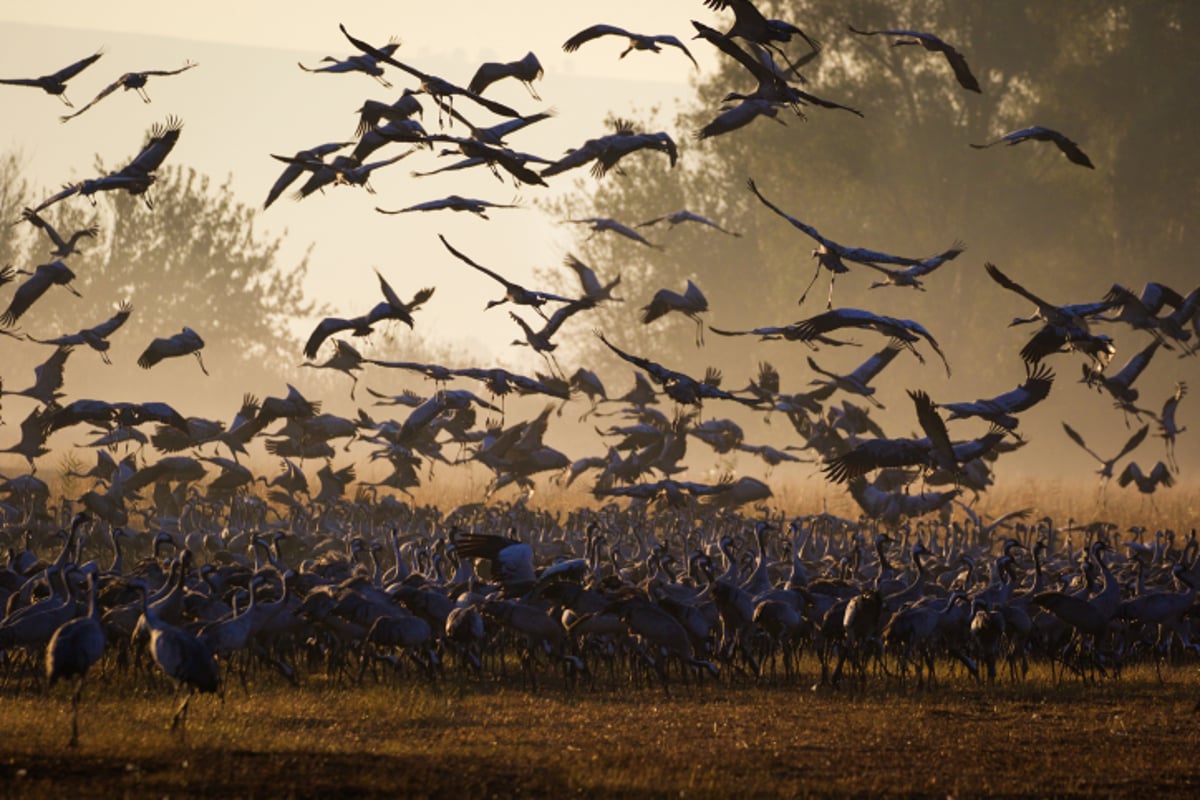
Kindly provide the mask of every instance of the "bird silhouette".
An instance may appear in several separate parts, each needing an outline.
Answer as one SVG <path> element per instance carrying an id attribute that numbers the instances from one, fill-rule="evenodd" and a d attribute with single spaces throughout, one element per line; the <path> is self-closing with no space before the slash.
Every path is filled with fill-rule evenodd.
<path id="1" fill-rule="evenodd" d="M 112 365 L 108 354 L 111 344 L 107 339 L 126 323 L 132 313 L 133 306 L 126 300 L 120 306 L 115 314 L 107 320 L 90 328 L 81 330 L 76 333 L 64 335 L 50 339 L 39 339 L 32 336 L 25 337 L 30 341 L 61 347 L 65 346 L 86 345 L 99 352 L 104 363 Z"/>
<path id="2" fill-rule="evenodd" d="M 165 123 L 153 126 L 141 151 L 125 166 L 113 173 L 66 186 L 59 192 L 45 200 L 33 209 L 36 214 L 53 204 L 76 194 L 91 198 L 97 192 L 123 189 L 133 196 L 142 196 L 148 208 L 153 208 L 148 191 L 157 178 L 154 174 L 177 143 L 183 123 L 175 117 L 169 117 Z"/>
<path id="3" fill-rule="evenodd" d="M 1094 165 L 1090 159 L 1075 142 L 1063 134 L 1055 130 L 1040 126 L 1033 126 L 1010 132 L 994 140 L 981 144 L 970 144 L 971 148 L 986 149 L 998 144 L 1015 145 L 1027 141 L 1035 141 L 1052 142 L 1070 162 L 1094 170 Z"/>
<path id="4" fill-rule="evenodd" d="M 643 324 L 648 324 L 672 312 L 680 312 L 694 321 L 696 325 L 696 344 L 699 348 L 703 343 L 703 321 L 698 315 L 708 310 L 708 303 L 702 291 L 689 279 L 683 295 L 668 289 L 658 289 L 648 304 L 642 308 L 641 320 Z"/>
<path id="5" fill-rule="evenodd" d="M 180 68 L 173 70 L 149 70 L 125 73 L 112 83 L 99 92 L 93 99 L 83 107 L 70 114 L 61 116 L 60 121 L 64 123 L 86 111 L 119 88 L 123 88 L 125 91 L 134 90 L 145 103 L 151 103 L 150 99 L 145 90 L 145 86 L 150 77 L 159 77 L 177 75 L 198 65 L 189 61 Z"/>
<path id="6" fill-rule="evenodd" d="M 25 208 L 22 215 L 24 219 L 45 232 L 56 247 L 50 253 L 62 259 L 81 252 L 75 247 L 81 238 L 95 238 L 99 233 L 99 227 L 94 224 L 88 227 L 74 231 L 69 238 L 65 239 L 59 234 L 57 230 L 31 208 Z"/>
<path id="7" fill-rule="evenodd" d="M 63 103 L 69 107 L 74 107 L 66 96 L 66 82 L 91 65 L 103 55 L 103 49 L 94 54 L 73 63 L 53 73 L 36 78 L 28 79 L 22 78 L 0 79 L 0 84 L 35 87 L 40 88 L 47 93 L 59 97 Z"/>
<path id="8" fill-rule="evenodd" d="M 620 53 L 619 58 L 623 58 L 635 50 L 661 53 L 661 45 L 676 47 L 685 54 L 698 70 L 699 65 L 688 49 L 677 37 L 670 35 L 649 35 L 633 33 L 615 26 L 604 24 L 596 24 L 584 29 L 570 37 L 563 45 L 562 49 L 567 53 L 575 52 L 585 43 L 604 36 L 618 36 L 627 38 L 628 46 Z"/>
<path id="9" fill-rule="evenodd" d="M 185 326 L 180 333 L 167 337 L 156 338 L 152 341 L 138 358 L 137 364 L 144 369 L 149 369 L 164 359 L 188 355 L 194 355 L 203 373 L 207 376 L 208 372 L 204 365 L 200 350 L 205 346 L 203 339 L 192 329 Z"/>
<path id="10" fill-rule="evenodd" d="M 309 68 L 298 61 L 298 66 L 306 72 L 321 73 L 338 73 L 361 72 L 372 77 L 386 88 L 391 88 L 392 84 L 383 77 L 384 71 L 378 63 L 383 56 L 392 56 L 402 43 L 394 37 L 389 43 L 378 49 L 376 53 L 366 54 L 356 54 L 343 59 L 327 56 L 320 60 L 325 66 Z"/>
<path id="11" fill-rule="evenodd" d="M 30 276 L 17 287 L 4 313 L 0 315 L 0 327 L 12 327 L 52 286 L 59 285 L 79 298 L 83 296 L 70 285 L 76 275 L 60 258 L 45 264 L 38 265 L 32 274 L 22 270 L 16 271 Z"/>
<path id="12" fill-rule="evenodd" d="M 534 81 L 542 78 L 544 72 L 543 67 L 534 53 L 529 51 L 522 59 L 510 62 L 486 62 L 478 68 L 467 87 L 469 91 L 480 94 L 497 81 L 507 78 L 516 78 L 525 86 L 534 100 L 542 100 L 533 85 Z"/>
<path id="13" fill-rule="evenodd" d="M 981 94 L 981 89 L 977 79 L 972 73 L 965 58 L 958 50 L 935 35 L 930 33 L 910 30 L 861 30 L 849 25 L 849 30 L 854 33 L 867 36 L 881 35 L 899 37 L 892 42 L 893 46 L 919 45 L 928 51 L 941 53 L 950 65 L 957 80 L 963 88 Z"/>

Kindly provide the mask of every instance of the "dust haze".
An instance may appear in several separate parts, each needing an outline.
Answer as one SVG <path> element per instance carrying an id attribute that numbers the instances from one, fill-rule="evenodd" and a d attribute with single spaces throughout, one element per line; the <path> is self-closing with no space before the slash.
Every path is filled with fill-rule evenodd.
<path id="1" fill-rule="evenodd" d="M 622 275 L 618 303 L 564 325 L 555 355 L 567 375 L 582 364 L 601 374 L 611 398 L 632 386 L 632 370 L 597 344 L 595 327 L 619 346 L 694 376 L 716 366 L 728 391 L 742 389 L 766 360 L 779 369 L 783 392 L 805 391 L 816 376 L 806 360 L 843 375 L 888 343 L 877 332 L 851 331 L 843 348 L 722 337 L 707 330 L 787 325 L 832 308 L 859 308 L 923 324 L 944 349 L 951 375 L 924 342 L 901 354 L 875 382 L 876 419 L 891 436 L 920 431 L 907 389 L 921 387 L 939 403 L 976 400 L 1011 390 L 1026 378 L 1018 352 L 1037 327 L 1008 325 L 1033 305 L 999 286 L 983 270 L 988 261 L 1051 304 L 1099 301 L 1116 282 L 1135 291 L 1156 280 L 1186 296 L 1198 283 L 1195 262 L 1200 181 L 1194 149 L 1200 109 L 1191 97 L 1200 68 L 1193 45 L 1200 9 L 1189 3 L 931 4 L 924 23 L 966 54 L 983 92 L 963 92 L 940 55 L 849 32 L 847 28 L 901 26 L 907 4 L 813 1 L 787 9 L 822 46 L 805 68 L 806 90 L 862 111 L 863 116 L 812 106 L 700 142 L 695 132 L 719 113 L 725 93 L 754 89 L 744 70 L 693 36 L 692 20 L 714 16 L 698 2 L 659 3 L 651 21 L 636 4 L 625 4 L 629 27 L 678 35 L 701 62 L 699 71 L 677 52 L 618 54 L 617 41 L 588 43 L 573 61 L 561 52 L 561 41 L 594 19 L 560 7 L 492 36 L 488 20 L 464 21 L 453 37 L 433 19 L 392 11 L 355 21 L 320 12 L 321 24 L 292 39 L 282 30 L 235 42 L 159 19 L 152 31 L 112 14 L 107 28 L 55 27 L 33 17 L 0 14 L 6 43 L 0 76 L 37 75 L 103 47 L 106 56 L 70 84 L 76 108 L 122 71 L 200 63 L 194 71 L 149 82 L 150 105 L 120 91 L 65 125 L 59 100 L 30 89 L 0 86 L 9 119 L 0 147 L 14 158 L 2 200 L 6 223 L 62 186 L 127 163 L 154 125 L 176 114 L 185 124 L 170 163 L 176 185 L 198 187 L 251 237 L 244 253 L 214 263 L 193 297 L 179 296 L 188 256 L 158 277 L 88 291 L 87 271 L 126 257 L 112 248 L 113 202 L 71 201 L 71 219 L 99 220 L 101 235 L 72 260 L 84 299 L 54 289 L 22 319 L 21 331 L 47 338 L 96 323 L 128 298 L 136 310 L 129 329 L 114 336 L 111 367 L 84 346 L 71 355 L 65 397 L 168 401 L 184 414 L 229 421 L 245 393 L 283 395 L 289 382 L 336 414 L 385 416 L 364 391 L 433 393 L 435 385 L 416 376 L 367 367 L 351 401 L 347 377 L 301 366 L 303 343 L 320 318 L 360 314 L 380 300 L 375 268 L 406 298 L 425 285 L 438 288 L 409 328 L 386 325 L 356 344 L 367 357 L 546 372 L 550 365 L 527 348 L 508 346 L 519 334 L 503 307 L 483 311 L 503 290 L 449 256 L 437 234 L 513 280 L 555 292 L 578 290 L 560 262 L 572 252 L 604 276 Z M 513 80 L 488 93 L 528 113 L 552 108 L 557 115 L 513 137 L 514 148 L 551 159 L 607 131 L 606 118 L 630 118 L 640 130 L 669 132 L 681 151 L 674 169 L 658 154 L 635 154 L 599 181 L 575 172 L 540 186 L 515 187 L 478 170 L 417 179 L 408 173 L 447 164 L 425 150 L 371 177 L 372 193 L 346 186 L 260 208 L 283 165 L 270 157 L 353 136 L 356 109 L 368 98 L 392 101 L 411 80 L 389 67 L 390 90 L 362 74 L 307 74 L 296 66 L 353 51 L 336 28 L 340 20 L 378 44 L 397 34 L 405 58 L 464 85 L 479 62 L 537 52 L 547 67 L 538 104 Z M 1146 468 L 1164 456 L 1153 418 L 1116 410 L 1110 395 L 1081 381 L 1086 358 L 1073 352 L 1047 359 L 1057 377 L 1048 400 L 1022 415 L 1018 432 L 1029 444 L 996 466 L 1003 478 L 1066 476 L 1090 484 L 1096 465 L 1061 430 L 1065 420 L 1106 458 L 1144 423 L 1152 432 L 1134 458 Z M 924 278 L 925 290 L 869 286 L 880 274 L 855 264 L 833 284 L 812 258 L 815 242 L 761 204 L 745 186 L 748 178 L 776 205 L 843 245 L 928 257 L 962 240 L 966 252 Z M 1178 382 L 1197 382 L 1192 341 L 1161 348 L 1137 383 L 1136 407 L 1157 414 Z M 716 455 L 694 440 L 685 463 L 696 478 L 732 472 L 809 485 L 825 482 L 815 464 L 786 464 L 769 471 L 750 454 Z M 710 218 L 739 237 L 694 224 L 640 228 L 662 251 L 560 222 L 567 217 L 611 216 L 633 225 L 684 207 Z M 248 324 L 236 298 L 238 265 L 292 278 L 280 292 L 295 312 Z M 676 314 L 643 327 L 638 311 L 660 287 L 680 292 L 689 278 L 707 295 L 704 347 L 694 346 L 694 322 Z M 603 453 L 605 417 L 578 422 L 587 400 L 574 399 L 553 419 L 548 439 L 573 458 Z M 707 402 L 701 418 L 730 416 L 744 428 L 746 441 L 782 446 L 803 442 L 785 416 Z M 207 378 L 192 359 L 173 359 L 143 371 L 134 362 L 152 337 L 173 334 L 186 324 L 205 334 Z M 1095 170 L 1074 166 L 1050 143 L 968 148 L 1034 123 L 1066 132 L 1092 157 Z M 374 207 L 398 208 L 454 193 L 523 206 L 479 217 L 448 212 L 383 217 Z M 23 389 L 52 349 L 0 338 L 3 389 Z M 24 228 L 0 234 L 0 262 L 29 269 L 48 259 Z M 1095 324 L 1117 343 L 1112 372 L 1149 343 L 1151 335 L 1120 323 Z M 59 434 L 36 466 L 51 474 L 66 448 L 90 463 L 80 429 Z M 31 401 L 4 396 L 0 444 L 11 445 Z M 121 207 L 134 224 L 157 225 L 174 198 L 163 195 L 151 211 L 132 199 Z M 1200 461 L 1185 432 L 1177 455 L 1185 492 Z M 509 399 L 508 419 L 531 418 L 547 400 Z M 976 419 L 951 429 L 956 438 L 982 435 L 988 426 Z M 1195 397 L 1180 404 L 1178 425 L 1195 429 Z M 353 450 L 337 454 L 335 465 L 361 461 L 360 477 L 378 477 Z M 3 456 L 0 468 L 13 475 L 28 466 L 21 457 Z M 427 102 L 423 126 L 436 133 L 437 110 Z M 153 248 L 147 248 L 138 270 L 153 270 Z M 802 305 L 797 300 L 815 272 L 816 282 Z"/>

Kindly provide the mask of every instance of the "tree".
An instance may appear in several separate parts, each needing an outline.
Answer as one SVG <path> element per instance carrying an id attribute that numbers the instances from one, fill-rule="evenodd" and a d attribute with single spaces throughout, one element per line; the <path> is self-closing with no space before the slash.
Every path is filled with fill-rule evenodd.
<path id="1" fill-rule="evenodd" d="M 697 228 L 658 233 L 666 253 L 599 236 L 580 248 L 598 267 L 619 263 L 627 278 L 621 287 L 634 302 L 646 300 L 657 286 L 679 287 L 693 276 L 709 297 L 712 317 L 726 327 L 786 322 L 821 311 L 819 289 L 799 311 L 794 302 L 812 272 L 811 241 L 763 207 L 744 187 L 750 176 L 775 203 L 839 242 L 916 256 L 936 253 L 962 237 L 968 253 L 928 279 L 929 292 L 865 288 L 876 276 L 864 267 L 838 280 L 836 302 L 930 321 L 930 328 L 958 330 L 952 358 L 1001 368 L 1008 364 L 1008 339 L 980 341 L 972 332 L 996 322 L 996 292 L 982 272 L 983 259 L 1010 265 L 1046 293 L 1066 299 L 1097 299 L 1114 280 L 1158 279 L 1190 290 L 1188 269 L 1197 234 L 1190 222 L 1200 210 L 1200 169 L 1191 150 L 1200 110 L 1185 100 L 1199 64 L 1189 37 L 1200 23 L 1200 8 L 1187 2 L 1085 2 L 1076 4 L 809 0 L 795 3 L 759 2 L 768 15 L 791 20 L 821 41 L 822 54 L 807 70 L 807 91 L 863 110 L 864 118 L 807 105 L 803 119 L 781 111 L 786 127 L 761 120 L 735 132 L 699 142 L 684 140 L 715 116 L 727 91 L 751 91 L 754 82 L 743 68 L 723 55 L 721 71 L 702 83 L 676 122 L 682 157 L 673 175 L 657 160 L 629 166 L 630 177 L 611 176 L 598 184 L 588 208 L 559 208 L 564 214 L 610 216 L 632 224 L 686 206 L 747 234 L 737 241 Z M 981 96 L 960 89 L 943 57 L 914 47 L 891 47 L 887 37 L 853 35 L 847 27 L 910 27 L 934 32 L 963 51 L 984 87 Z M 1076 138 L 1099 165 L 1094 172 L 1070 165 L 1052 148 L 1033 144 L 975 152 L 966 146 L 1033 123 L 1055 127 Z M 683 334 L 665 339 L 680 358 L 691 349 Z"/>
<path id="2" fill-rule="evenodd" d="M 108 319 L 123 301 L 134 305 L 129 322 L 112 335 L 110 355 L 117 369 L 106 367 L 85 348 L 71 358 L 69 394 L 92 396 L 108 381 L 129 385 L 146 377 L 134 364 L 152 339 L 177 333 L 185 326 L 195 329 L 205 341 L 204 360 L 225 381 L 238 382 L 235 393 L 273 391 L 292 375 L 299 348 L 290 322 L 313 315 L 315 305 L 302 294 L 308 260 L 285 270 L 276 261 L 281 241 L 265 239 L 255 233 L 255 210 L 237 201 L 227 183 L 217 186 L 193 169 L 175 166 L 162 169 L 151 191 L 153 209 L 140 198 L 114 192 L 102 194 L 93 209 L 81 201 L 54 205 L 43 214 L 63 235 L 94 222 L 101 228 L 98 238 L 81 242 L 82 254 L 68 258 L 81 299 L 55 287 L 19 320 L 22 331 L 41 339 L 72 333 Z M 12 388 L 23 379 L 18 374 L 47 358 L 51 350 L 41 345 L 14 346 L 6 342 L 5 376 Z M 49 242 L 40 232 L 22 223 L 22 240 L 10 246 L 26 268 L 49 260 Z M 184 382 L 172 381 L 172 392 L 193 402 L 183 413 L 203 413 L 194 403 L 209 391 L 196 392 L 204 379 L 198 370 Z M 29 204 L 27 192 L 10 190 L 0 201 L 4 220 L 20 219 L 19 206 Z M 14 169 L 11 157 L 1 168 Z"/>

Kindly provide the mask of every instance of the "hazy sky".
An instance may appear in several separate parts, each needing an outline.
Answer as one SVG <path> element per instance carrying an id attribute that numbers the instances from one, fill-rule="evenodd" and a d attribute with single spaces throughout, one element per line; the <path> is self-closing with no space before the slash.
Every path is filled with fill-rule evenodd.
<path id="1" fill-rule="evenodd" d="M 692 41 L 689 19 L 720 20 L 696 0 L 608 3 L 601 9 L 582 3 L 515 2 L 455 4 L 463 13 L 447 15 L 437 3 L 352 4 L 344 9 L 317 2 L 98 3 L 72 0 L 50 4 L 4 4 L 0 16 L 5 52 L 0 55 L 0 76 L 31 77 L 52 72 L 102 47 L 106 55 L 70 82 L 68 95 L 78 108 L 125 70 L 176 68 L 190 58 L 200 66 L 178 77 L 152 79 L 146 88 L 153 101 L 149 106 L 120 91 L 65 125 L 57 120 L 65 110 L 58 99 L 31 88 L 0 86 L 10 124 L 0 131 L 0 146 L 21 152 L 37 192 L 51 193 L 66 181 L 89 177 L 96 152 L 107 165 L 120 166 L 136 153 L 150 127 L 173 113 L 185 121 L 182 136 L 168 163 L 188 165 L 230 185 L 242 202 L 259 207 L 283 166 L 269 156 L 354 137 L 355 111 L 366 99 L 390 101 L 414 81 L 389 66 L 390 90 L 364 74 L 308 74 L 296 64 L 316 65 L 323 56 L 346 57 L 354 50 L 337 28 L 341 22 L 355 35 L 381 45 L 394 35 L 403 41 L 397 57 L 464 86 L 482 60 L 510 61 L 534 50 L 548 73 L 539 84 L 540 104 L 513 80 L 495 84 L 487 94 L 526 113 L 554 108 L 557 116 L 512 137 L 513 147 L 551 157 L 604 132 L 603 119 L 611 113 L 654 122 L 680 139 L 672 124 L 679 100 L 690 96 L 697 71 L 681 52 L 635 53 L 619 60 L 624 39 L 600 38 L 567 55 L 561 42 L 590 24 L 604 22 L 644 33 L 673 33 L 685 41 L 705 69 L 716 62 L 709 46 Z M 532 205 L 539 199 L 574 191 L 575 174 L 562 175 L 549 190 L 503 183 L 480 171 L 412 179 L 409 173 L 445 164 L 424 151 L 375 174 L 376 194 L 341 186 L 297 203 L 285 197 L 259 216 L 264 233 L 286 236 L 280 263 L 295 264 L 312 244 L 309 290 L 343 314 L 360 313 L 378 300 L 372 268 L 378 266 L 402 295 L 434 282 L 439 290 L 418 321 L 430 338 L 470 348 L 479 358 L 521 363 L 520 352 L 506 346 L 517 331 L 502 308 L 480 316 L 485 301 L 497 296 L 495 284 L 469 271 L 439 246 L 437 232 L 487 265 L 519 281 L 532 281 L 534 269 L 556 269 L 579 230 L 559 225 Z M 520 199 L 524 209 L 495 212 L 489 222 L 453 212 L 383 216 L 374 207 L 398 208 L 456 193 L 505 204 Z M 455 107 L 484 126 L 499 120 L 461 100 Z M 381 158 L 403 151 L 391 144 L 377 153 Z M 436 114 L 426 113 L 425 128 L 437 129 Z"/>

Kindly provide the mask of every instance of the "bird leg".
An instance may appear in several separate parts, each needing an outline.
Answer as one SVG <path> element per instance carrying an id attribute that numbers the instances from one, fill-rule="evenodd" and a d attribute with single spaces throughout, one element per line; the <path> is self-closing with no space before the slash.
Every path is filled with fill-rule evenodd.
<path id="1" fill-rule="evenodd" d="M 170 728 L 171 731 L 180 730 L 181 736 L 185 733 L 187 712 L 192 694 L 192 692 L 188 691 L 182 703 L 174 714 Z"/>
<path id="2" fill-rule="evenodd" d="M 810 282 L 806 287 L 798 301 L 798 305 L 803 305 L 804 302 L 809 292 L 815 283 L 820 274 L 822 267 L 820 261 L 818 261 L 816 270 Z"/>
<path id="3" fill-rule="evenodd" d="M 382 76 L 380 75 L 375 75 L 374 78 L 385 88 L 392 88 L 393 85 Z"/>
<path id="4" fill-rule="evenodd" d="M 527 81 L 522 81 L 522 84 L 526 87 L 530 94 L 533 99 L 540 102 L 541 99 L 531 82 Z"/>
<path id="5" fill-rule="evenodd" d="M 201 353 L 197 351 L 192 354 L 195 356 L 202 371 L 206 376 L 210 376 L 208 372 L 204 365 Z"/>
<path id="6" fill-rule="evenodd" d="M 75 691 L 72 696 L 72 729 L 71 738 L 68 744 L 69 749 L 77 747 L 79 743 L 78 722 L 78 709 L 85 680 L 85 676 L 81 676 Z"/>

